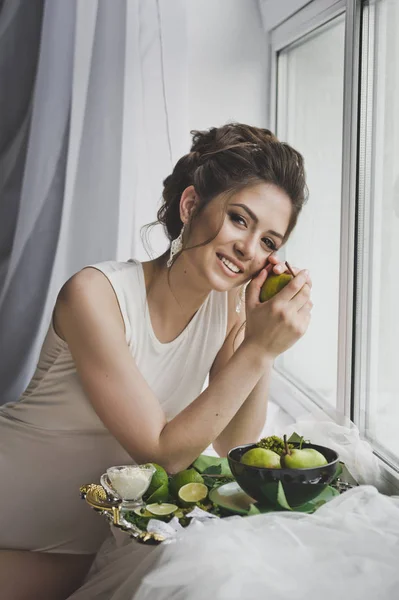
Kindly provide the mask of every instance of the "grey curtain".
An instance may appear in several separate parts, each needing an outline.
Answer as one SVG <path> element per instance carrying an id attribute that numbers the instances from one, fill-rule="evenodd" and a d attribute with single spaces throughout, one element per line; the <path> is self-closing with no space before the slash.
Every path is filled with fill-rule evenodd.
<path id="1" fill-rule="evenodd" d="M 3 287 L 11 254 L 17 221 L 31 117 L 31 109 L 38 61 L 43 9 L 43 0 L 35 0 L 22 2 L 7 0 L 1 0 L 0 7 L 0 199 L 0 222 L 1 226 L 0 245 L 0 290 Z"/>
<path id="2" fill-rule="evenodd" d="M 171 170 L 173 162 L 188 149 L 187 88 L 187 34 L 185 0 L 0 0 L 0 266 L 0 404 L 17 400 L 31 378 L 59 289 L 68 277 L 84 266 L 104 260 L 126 260 L 131 256 L 148 259 L 144 251 L 140 254 L 140 226 L 154 219 L 162 188 L 162 180 Z M 159 245 L 166 243 L 163 233 L 159 231 Z"/>
<path id="3" fill-rule="evenodd" d="M 58 0 L 4 0 L 0 6 L 0 272 L 0 403 L 16 400 L 25 386 L 32 369 L 31 358 L 42 319 L 58 241 L 62 213 L 68 144 L 75 17 L 75 2 Z"/>

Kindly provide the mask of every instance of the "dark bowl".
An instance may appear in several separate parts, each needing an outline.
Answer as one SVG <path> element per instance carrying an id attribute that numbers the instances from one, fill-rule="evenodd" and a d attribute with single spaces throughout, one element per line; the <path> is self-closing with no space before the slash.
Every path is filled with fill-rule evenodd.
<path id="1" fill-rule="evenodd" d="M 232 448 L 227 455 L 230 468 L 234 477 L 242 489 L 261 504 L 277 506 L 277 499 L 278 483 L 281 481 L 288 504 L 292 507 L 297 507 L 317 497 L 334 478 L 339 462 L 339 456 L 335 451 L 329 448 L 317 445 L 303 443 L 301 448 L 312 448 L 320 452 L 329 461 L 327 465 L 312 468 L 298 469 L 280 468 L 282 469 L 262 468 L 245 465 L 240 462 L 242 455 L 249 450 L 257 447 L 256 444 L 249 444 Z M 293 444 L 294 447 L 299 447 L 299 444 Z"/>

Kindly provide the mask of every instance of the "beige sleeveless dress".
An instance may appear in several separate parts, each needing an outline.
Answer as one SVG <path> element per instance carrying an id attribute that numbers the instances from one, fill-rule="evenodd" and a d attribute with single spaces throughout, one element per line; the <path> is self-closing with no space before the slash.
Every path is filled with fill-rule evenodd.
<path id="1" fill-rule="evenodd" d="M 84 392 L 67 344 L 57 334 L 50 323 L 33 378 L 18 402 L 6 404 L 0 410 L 0 548 L 62 553 L 91 554 L 97 551 L 109 530 L 105 520 L 88 507 L 80 498 L 79 488 L 83 483 L 97 482 L 108 466 L 133 463 L 132 459 L 103 425 Z M 170 420 L 195 399 L 201 392 L 207 375 L 226 335 L 227 321 L 227 293 L 212 291 L 183 332 L 173 342 L 162 344 L 155 336 L 149 316 L 143 268 L 140 262 L 132 260 L 128 262 L 105 262 L 93 266 L 103 272 L 115 290 L 125 324 L 127 344 L 137 364 Z"/>

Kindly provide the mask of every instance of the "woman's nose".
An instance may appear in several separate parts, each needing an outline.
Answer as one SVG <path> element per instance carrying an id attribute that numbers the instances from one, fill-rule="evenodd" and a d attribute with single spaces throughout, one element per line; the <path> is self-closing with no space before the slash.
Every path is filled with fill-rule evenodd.
<path id="1" fill-rule="evenodd" d="M 255 253 L 255 249 L 256 241 L 253 235 L 241 240 L 236 241 L 235 245 L 235 249 L 238 255 L 243 258 L 250 259 L 254 257 Z"/>

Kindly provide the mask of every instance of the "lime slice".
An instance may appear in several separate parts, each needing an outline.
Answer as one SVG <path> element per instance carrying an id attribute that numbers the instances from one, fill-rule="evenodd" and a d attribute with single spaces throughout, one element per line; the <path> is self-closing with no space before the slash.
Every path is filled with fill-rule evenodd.
<path id="1" fill-rule="evenodd" d="M 157 504 L 159 503 L 154 503 L 152 504 L 146 505 L 146 509 L 152 514 L 150 515 L 162 516 L 166 516 L 171 514 L 177 510 L 178 506 L 174 504 L 169 503 L 165 503 Z"/>
<path id="2" fill-rule="evenodd" d="M 208 496 L 208 490 L 207 486 L 202 483 L 188 483 L 180 488 L 178 494 L 180 500 L 187 504 L 194 504 L 203 500 Z"/>
<path id="3" fill-rule="evenodd" d="M 148 518 L 152 518 L 153 516 L 153 514 L 148 511 L 143 507 L 138 507 L 133 510 L 133 511 L 135 514 L 141 517 Z"/>
<path id="4" fill-rule="evenodd" d="M 177 473 L 171 478 L 170 485 L 170 489 L 177 499 L 180 488 L 187 484 L 192 483 L 203 483 L 204 481 L 202 476 L 194 469 L 190 468 Z"/>

